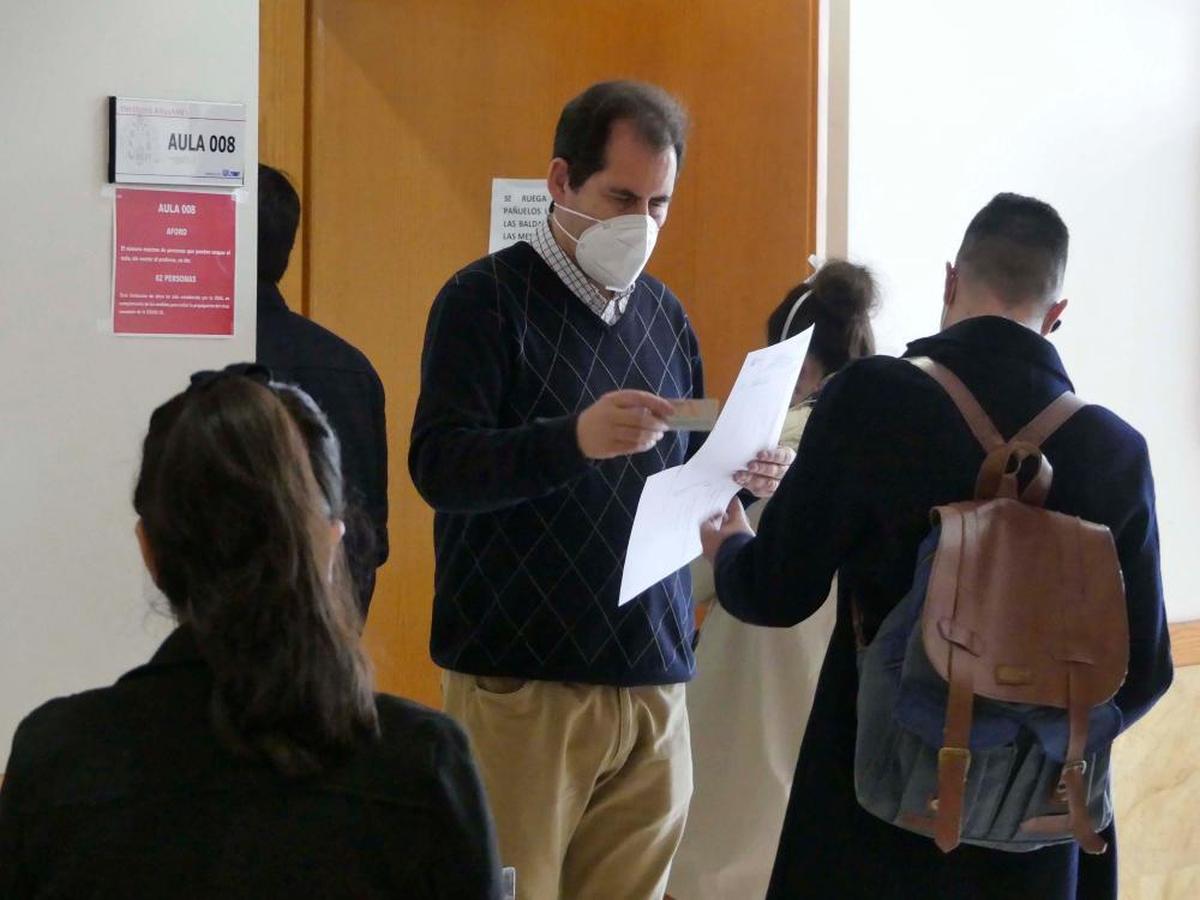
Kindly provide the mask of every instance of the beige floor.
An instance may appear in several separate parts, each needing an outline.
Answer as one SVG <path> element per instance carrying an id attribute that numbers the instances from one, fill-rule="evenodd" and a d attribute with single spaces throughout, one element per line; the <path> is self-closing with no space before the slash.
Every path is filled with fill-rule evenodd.
<path id="1" fill-rule="evenodd" d="M 1120 900 L 1197 900 L 1200 896 L 1200 664 L 1178 669 L 1171 690 L 1145 718 L 1118 740 L 1114 753 L 1115 791 L 1120 852 Z"/>

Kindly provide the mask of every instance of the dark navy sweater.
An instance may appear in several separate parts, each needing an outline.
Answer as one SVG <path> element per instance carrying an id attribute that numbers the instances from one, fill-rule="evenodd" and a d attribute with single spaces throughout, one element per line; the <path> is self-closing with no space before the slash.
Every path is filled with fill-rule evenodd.
<path id="1" fill-rule="evenodd" d="M 436 664 L 464 673 L 628 686 L 682 682 L 693 675 L 691 586 L 685 568 L 622 607 L 616 605 L 624 555 L 644 479 L 684 460 L 688 450 L 687 433 L 671 433 L 647 453 L 596 462 L 583 458 L 576 440 L 577 415 L 608 391 L 630 387 L 669 397 L 704 396 L 698 343 L 680 302 L 659 280 L 641 275 L 622 318 L 608 326 L 567 288 L 529 244 L 519 243 L 469 265 L 450 279 L 435 300 L 429 316 L 409 459 L 410 472 L 420 493 L 435 510 L 436 572 L 431 651 Z"/>
<path id="2" fill-rule="evenodd" d="M 764 513 L 756 538 L 731 537 L 717 554 L 716 581 L 720 602 L 739 619 L 762 625 L 789 626 L 813 614 L 826 598 L 834 572 L 838 574 L 838 619 L 820 677 L 798 763 L 769 897 L 908 898 L 1036 897 L 1045 900 L 1116 898 L 1115 845 L 1103 856 L 1080 860 L 1074 843 L 1017 854 L 964 845 L 944 856 L 930 840 L 880 821 L 858 807 L 853 784 L 857 675 L 849 598 L 855 597 L 868 638 L 911 585 L 919 545 L 929 530 L 931 507 L 970 498 L 984 453 L 950 399 L 931 378 L 901 360 L 878 357 L 852 364 L 824 388 L 806 428 L 796 460 Z M 1106 525 L 1112 531 L 1125 581 L 1131 646 L 1127 679 L 1115 699 L 1127 726 L 1143 715 L 1170 684 L 1172 671 L 1162 592 L 1153 482 L 1145 440 L 1132 427 L 1101 406 L 1088 406 L 1044 443 L 1055 472 L 1046 507 Z M 1000 317 L 972 318 L 909 346 L 909 355 L 930 357 L 959 374 L 1005 436 L 1011 436 L 1072 384 L 1052 343 L 1025 327 Z"/>

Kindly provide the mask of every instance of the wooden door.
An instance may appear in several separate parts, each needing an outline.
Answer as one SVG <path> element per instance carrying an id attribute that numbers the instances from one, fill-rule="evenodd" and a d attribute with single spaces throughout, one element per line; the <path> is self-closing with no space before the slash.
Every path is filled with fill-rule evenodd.
<path id="1" fill-rule="evenodd" d="M 683 99 L 694 123 L 670 216 L 649 267 L 683 299 L 701 340 L 711 396 L 726 394 L 746 351 L 762 345 L 766 315 L 790 285 L 803 278 L 815 243 L 817 0 L 558 0 L 262 0 L 262 158 L 284 160 L 303 183 L 304 229 L 298 275 L 285 285 L 311 316 L 353 342 L 374 361 L 388 394 L 392 557 L 380 576 L 366 634 L 382 688 L 438 706 L 437 674 L 427 654 L 432 590 L 432 515 L 411 486 L 406 460 L 424 326 L 432 299 L 451 273 L 487 252 L 490 187 L 492 177 L 545 177 L 557 115 L 565 102 L 595 80 L 630 77 L 656 82 Z"/>

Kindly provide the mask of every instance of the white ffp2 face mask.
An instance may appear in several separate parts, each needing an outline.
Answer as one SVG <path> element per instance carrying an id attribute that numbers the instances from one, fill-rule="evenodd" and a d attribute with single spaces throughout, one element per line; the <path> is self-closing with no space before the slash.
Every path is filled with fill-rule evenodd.
<path id="1" fill-rule="evenodd" d="M 607 289 L 620 292 L 628 289 L 642 272 L 654 249 L 660 227 L 652 217 L 642 214 L 629 214 L 601 220 L 558 204 L 557 208 L 595 222 L 576 238 L 556 219 L 562 231 L 576 243 L 576 259 L 580 267 L 587 275 Z"/>

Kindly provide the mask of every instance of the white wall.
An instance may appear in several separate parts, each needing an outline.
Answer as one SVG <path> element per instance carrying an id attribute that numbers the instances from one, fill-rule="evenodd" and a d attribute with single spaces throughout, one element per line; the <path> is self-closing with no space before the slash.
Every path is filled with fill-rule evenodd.
<path id="1" fill-rule="evenodd" d="M 952 260 L 968 220 L 996 193 L 1007 189 L 1040 197 L 1056 206 L 1072 232 L 1065 293 L 1073 303 L 1055 340 L 1081 395 L 1115 410 L 1147 435 L 1156 475 L 1168 614 L 1175 621 L 1200 618 L 1200 330 L 1200 4 L 1192 0 L 1022 0 L 994 3 L 953 0 L 828 0 L 830 68 L 847 70 L 849 91 L 842 99 L 829 90 L 830 121 L 847 116 L 848 172 L 840 198 L 829 166 L 828 243 L 873 266 L 881 278 L 885 302 L 878 325 L 883 352 L 899 352 L 907 341 L 938 329 L 943 261 Z M 843 223 L 835 220 L 840 201 L 847 207 Z"/>
<path id="2" fill-rule="evenodd" d="M 0 237 L 0 772 L 15 725 L 33 706 L 54 695 L 100 685 L 147 658 L 171 623 L 150 611 L 148 585 L 136 554 L 130 495 L 149 412 L 185 384 L 189 372 L 253 357 L 256 223 L 252 181 L 239 208 L 235 339 L 115 338 L 97 325 L 110 319 L 113 200 L 101 195 L 106 176 L 108 94 L 247 103 L 246 162 L 257 160 L 258 0 L 0 0 L 0 145 L 2 151 Z"/>

